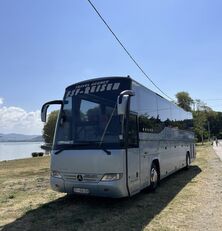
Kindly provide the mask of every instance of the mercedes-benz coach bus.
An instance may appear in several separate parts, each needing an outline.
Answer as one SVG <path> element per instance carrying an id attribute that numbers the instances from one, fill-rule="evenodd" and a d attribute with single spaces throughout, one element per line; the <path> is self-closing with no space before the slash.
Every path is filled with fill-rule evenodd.
<path id="1" fill-rule="evenodd" d="M 161 179 L 182 168 L 188 167 L 190 163 L 195 156 L 194 137 L 192 130 L 192 114 L 185 111 L 173 103 L 168 101 L 156 93 L 146 88 L 129 77 L 106 77 L 83 81 L 72 85 L 66 88 L 63 100 L 57 100 L 48 102 L 43 105 L 41 112 L 42 121 L 46 122 L 47 108 L 52 104 L 60 104 L 61 108 L 57 121 L 51 157 L 51 186 L 54 190 L 71 194 L 82 194 L 98 196 L 113 197 L 113 198 L 131 196 L 148 187 L 153 191 Z"/>

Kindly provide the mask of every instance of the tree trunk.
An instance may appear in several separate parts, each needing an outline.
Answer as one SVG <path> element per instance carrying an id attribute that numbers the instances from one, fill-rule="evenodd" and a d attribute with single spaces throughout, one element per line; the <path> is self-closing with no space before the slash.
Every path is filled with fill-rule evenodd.
<path id="1" fill-rule="evenodd" d="M 202 141 L 202 145 L 203 145 L 204 139 L 203 133 L 202 131 L 201 137 Z"/>

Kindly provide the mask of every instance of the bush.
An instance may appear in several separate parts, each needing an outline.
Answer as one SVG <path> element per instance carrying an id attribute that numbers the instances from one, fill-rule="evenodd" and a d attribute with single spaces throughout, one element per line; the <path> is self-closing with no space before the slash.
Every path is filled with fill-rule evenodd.
<path id="1" fill-rule="evenodd" d="M 33 152 L 32 155 L 32 157 L 37 157 L 38 155 L 38 153 L 37 152 Z"/>

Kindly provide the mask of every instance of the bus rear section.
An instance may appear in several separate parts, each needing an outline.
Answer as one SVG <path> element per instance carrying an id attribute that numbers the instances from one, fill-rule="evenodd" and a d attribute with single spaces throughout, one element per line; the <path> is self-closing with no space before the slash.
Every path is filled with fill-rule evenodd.
<path id="1" fill-rule="evenodd" d="M 138 146 L 140 154 L 140 171 L 141 185 L 149 185 L 149 169 L 153 162 L 157 165 L 158 177 L 161 179 L 180 169 L 188 166 L 195 157 L 195 151 L 192 114 L 193 113 L 185 111 L 174 103 L 167 100 L 161 96 L 145 87 L 133 80 L 132 83 L 132 89 L 136 95 L 130 98 L 130 112 L 136 114 L 138 122 L 139 144 Z"/>

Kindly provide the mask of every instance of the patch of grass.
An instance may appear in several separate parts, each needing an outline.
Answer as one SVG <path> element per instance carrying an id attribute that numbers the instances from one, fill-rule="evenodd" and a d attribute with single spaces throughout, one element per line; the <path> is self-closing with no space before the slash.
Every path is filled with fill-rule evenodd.
<path id="1" fill-rule="evenodd" d="M 204 230 L 199 228 L 205 224 L 194 214 L 199 214 L 205 204 L 210 205 L 210 194 L 213 190 L 222 191 L 222 183 L 219 189 L 216 179 L 220 177 L 220 168 L 216 168 L 218 176 L 214 175 L 215 167 L 220 163 L 216 162 L 210 145 L 197 146 L 197 158 L 188 171 L 182 170 L 172 175 L 161 182 L 160 186 L 155 193 L 148 193 L 142 192 L 131 198 L 125 198 L 116 200 L 112 199 L 89 197 L 69 197 L 63 194 L 52 191 L 49 187 L 49 157 L 14 161 L 0 162 L 0 181 L 2 192 L 0 195 L 0 226 L 4 226 L 6 230 L 41 230 L 44 226 L 44 230 L 76 230 L 80 231 L 95 230 L 156 230 L 160 231 L 179 230 Z M 214 176 L 214 181 L 211 189 L 211 182 L 208 177 Z M 207 220 L 204 212 L 200 217 Z M 203 211 L 208 211 L 206 206 Z"/>
<path id="2" fill-rule="evenodd" d="M 11 194 L 7 197 L 10 199 L 14 199 L 15 197 L 15 195 Z"/>

